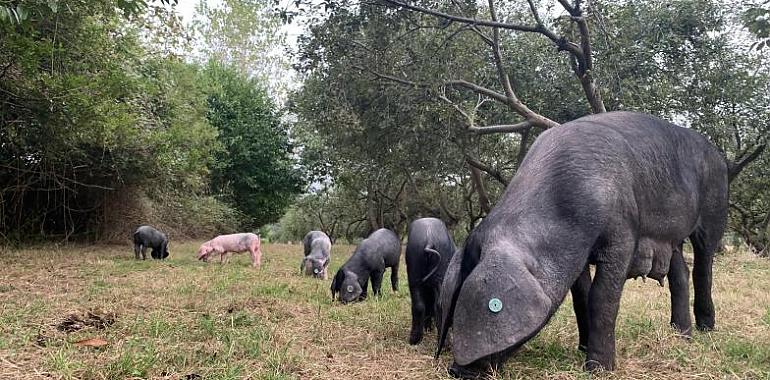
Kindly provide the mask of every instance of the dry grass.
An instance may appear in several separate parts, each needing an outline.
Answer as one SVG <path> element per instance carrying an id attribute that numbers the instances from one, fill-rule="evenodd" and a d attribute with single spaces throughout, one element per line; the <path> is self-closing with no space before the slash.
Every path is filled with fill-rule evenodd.
<path id="1" fill-rule="evenodd" d="M 0 251 L 0 379 L 55 378 L 114 379 L 133 378 L 192 379 L 375 379 L 446 378 L 444 368 L 451 359 L 447 353 L 437 362 L 431 357 L 436 339 L 431 335 L 418 347 L 406 344 L 410 320 L 408 289 L 403 274 L 399 294 L 386 289 L 382 298 L 345 306 L 331 303 L 327 282 L 298 276 L 301 248 L 297 245 L 265 245 L 262 270 L 251 270 L 247 255 L 236 256 L 228 266 L 194 261 L 195 242 L 172 245 L 172 258 L 166 262 L 134 261 L 130 246 L 76 246 Z M 628 281 L 618 322 L 618 370 L 598 377 L 647 379 L 770 378 L 770 262 L 740 252 L 718 258 L 714 269 L 718 332 L 696 333 L 692 342 L 676 337 L 668 326 L 669 292 L 654 282 Z M 543 332 L 510 360 L 497 378 L 589 378 L 581 369 L 583 355 L 576 350 L 576 328 L 569 298 Z M 81 330 L 67 333 L 56 328 L 64 320 L 84 318 L 89 313 L 106 316 L 114 313 L 114 324 L 85 324 Z M 331 274 L 348 257 L 353 247 L 335 245 Z M 101 348 L 75 346 L 76 341 L 95 337 L 105 338 L 109 343 Z"/>

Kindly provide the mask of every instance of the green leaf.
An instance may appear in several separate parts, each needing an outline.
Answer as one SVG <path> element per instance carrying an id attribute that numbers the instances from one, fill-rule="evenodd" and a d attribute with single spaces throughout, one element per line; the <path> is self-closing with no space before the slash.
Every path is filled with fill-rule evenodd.
<path id="1" fill-rule="evenodd" d="M 48 6 L 54 14 L 58 12 L 58 1 L 56 0 L 48 0 Z"/>
<path id="2" fill-rule="evenodd" d="M 16 9 L 17 21 L 20 23 L 26 20 L 29 14 L 27 10 L 21 5 L 17 5 Z"/>
<path id="3" fill-rule="evenodd" d="M 8 21 L 12 21 L 12 17 L 10 11 L 10 9 L 4 6 L 0 6 L 0 21 L 4 22 Z"/>

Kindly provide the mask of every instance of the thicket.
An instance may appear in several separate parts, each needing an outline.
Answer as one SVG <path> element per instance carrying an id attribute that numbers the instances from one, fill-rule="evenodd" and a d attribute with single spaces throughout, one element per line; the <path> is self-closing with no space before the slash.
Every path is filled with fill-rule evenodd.
<path id="1" fill-rule="evenodd" d="M 147 223 L 161 227 L 175 237 L 190 237 L 253 228 L 278 219 L 302 185 L 292 158 L 292 148 L 280 114 L 261 83 L 227 62 L 195 63 L 172 49 L 161 49 L 150 39 L 183 34 L 177 19 L 159 7 L 154 9 L 144 2 L 119 2 L 95 0 L 62 3 L 28 1 L 0 2 L 0 238 L 16 241 L 40 238 L 126 239 L 137 225 Z"/>

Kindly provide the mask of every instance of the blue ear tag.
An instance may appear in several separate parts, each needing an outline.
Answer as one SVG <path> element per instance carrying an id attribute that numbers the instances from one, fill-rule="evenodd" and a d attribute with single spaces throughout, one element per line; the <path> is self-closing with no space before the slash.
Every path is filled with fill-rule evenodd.
<path id="1" fill-rule="evenodd" d="M 490 311 L 494 313 L 497 313 L 501 311 L 503 306 L 502 301 L 497 298 L 493 298 L 489 300 L 488 306 Z"/>

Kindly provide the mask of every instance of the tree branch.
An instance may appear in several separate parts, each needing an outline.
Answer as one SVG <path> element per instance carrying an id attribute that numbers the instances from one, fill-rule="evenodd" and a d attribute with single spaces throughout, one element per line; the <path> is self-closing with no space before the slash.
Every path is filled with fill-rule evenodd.
<path id="1" fill-rule="evenodd" d="M 528 141 L 531 134 L 531 129 L 527 129 L 522 132 L 519 147 L 519 149 L 516 160 L 516 171 L 520 168 L 528 150 Z"/>
<path id="2" fill-rule="evenodd" d="M 482 26 L 502 28 L 504 29 L 528 32 L 540 33 L 540 30 L 536 27 L 524 25 L 505 23 L 496 21 L 480 20 L 473 18 L 454 15 L 414 5 L 397 0 L 380 0 L 382 2 L 395 7 L 399 7 L 442 18 L 448 20 L 462 23 Z"/>
<path id="3" fill-rule="evenodd" d="M 504 104 L 508 104 L 506 96 L 488 88 L 463 80 L 448 80 L 442 83 L 444 86 L 465 88 L 488 97 Z M 387 74 L 385 74 L 357 65 L 352 65 L 352 67 L 362 71 L 366 71 L 380 79 L 384 79 L 407 86 L 419 88 L 424 88 L 429 89 L 433 87 L 430 84 L 413 81 Z"/>
<path id="4" fill-rule="evenodd" d="M 450 14 L 410 4 L 397 0 L 379 0 L 388 5 L 396 7 L 400 7 L 452 21 L 479 26 L 498 28 L 517 31 L 542 34 L 554 42 L 560 50 L 564 50 L 576 55 L 581 55 L 582 51 L 577 44 L 567 41 L 566 38 L 559 36 L 547 29 L 540 20 L 536 26 L 515 24 L 500 22 L 496 20 L 483 20 Z M 533 15 L 539 20 L 536 10 Z"/>
<path id="5" fill-rule="evenodd" d="M 491 211 L 490 202 L 483 183 L 479 169 L 472 165 L 468 161 L 471 174 L 471 179 L 473 184 L 472 189 L 475 190 L 479 197 L 479 205 L 482 212 L 487 214 Z M 472 213 L 472 204 L 470 196 L 467 198 L 469 207 L 470 213 Z"/>
<path id="6" fill-rule="evenodd" d="M 459 87 L 465 88 L 477 93 L 484 95 L 501 103 L 508 105 L 508 99 L 506 96 L 495 91 L 479 85 L 463 80 L 449 80 L 443 83 L 447 86 Z"/>
<path id="7" fill-rule="evenodd" d="M 485 172 L 504 186 L 507 186 L 508 180 L 503 177 L 502 173 L 498 170 L 466 154 L 466 161 L 471 167 Z"/>
<path id="8" fill-rule="evenodd" d="M 483 135 L 483 134 L 504 133 L 522 133 L 529 130 L 533 127 L 532 123 L 528 121 L 524 121 L 519 123 L 515 124 L 493 125 L 481 127 L 477 127 L 473 126 L 468 128 L 468 130 L 476 134 Z"/>
<path id="9" fill-rule="evenodd" d="M 487 45 L 492 46 L 493 46 L 493 42 L 491 38 L 485 34 L 475 25 L 470 25 L 470 29 L 478 35 Z"/>
<path id="10" fill-rule="evenodd" d="M 592 74 L 593 68 L 592 54 L 592 49 L 590 41 L 590 33 L 587 21 L 580 6 L 580 0 L 576 0 L 574 7 L 566 0 L 559 0 L 559 2 L 566 11 L 571 15 L 572 21 L 576 23 L 579 31 L 581 43 L 579 49 L 581 53 L 575 55 L 577 62 L 576 66 L 573 65 L 573 69 L 578 77 L 583 88 L 586 97 L 591 107 L 593 113 L 600 113 L 607 112 L 601 96 L 600 91 Z"/>
<path id="11" fill-rule="evenodd" d="M 499 29 L 497 28 L 492 28 L 493 34 L 491 41 L 491 46 L 495 63 L 497 69 L 499 80 L 503 87 L 506 95 L 509 101 L 509 105 L 517 112 L 525 116 L 527 115 L 522 113 L 528 110 L 518 107 L 519 105 L 523 106 L 514 92 L 511 84 L 510 79 L 505 70 L 501 55 Z M 493 21 L 497 21 L 496 11 L 494 5 L 494 0 L 488 0 L 490 16 Z"/>

